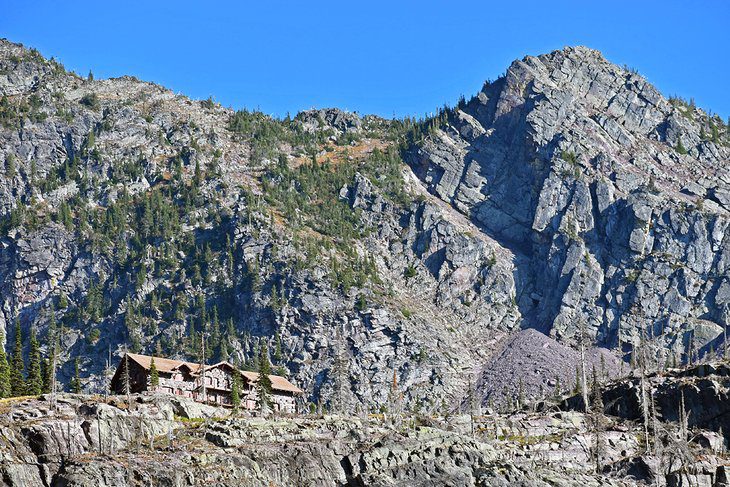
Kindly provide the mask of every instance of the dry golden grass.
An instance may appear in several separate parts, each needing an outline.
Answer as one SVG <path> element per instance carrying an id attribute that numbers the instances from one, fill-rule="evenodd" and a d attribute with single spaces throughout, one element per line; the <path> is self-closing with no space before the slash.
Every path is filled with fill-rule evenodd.
<path id="1" fill-rule="evenodd" d="M 333 166 L 346 162 L 350 158 L 357 160 L 362 160 L 372 153 L 374 149 L 385 150 L 390 144 L 390 142 L 378 139 L 365 139 L 354 145 L 339 146 L 331 142 L 319 148 L 326 153 L 317 156 L 317 161 L 321 163 L 327 162 Z M 297 167 L 312 160 L 309 156 L 301 156 L 292 160 L 292 167 Z"/>

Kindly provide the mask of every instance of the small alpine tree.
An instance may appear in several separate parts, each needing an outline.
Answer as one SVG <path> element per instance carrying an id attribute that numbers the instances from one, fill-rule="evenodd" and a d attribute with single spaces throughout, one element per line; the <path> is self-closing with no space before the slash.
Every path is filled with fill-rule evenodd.
<path id="1" fill-rule="evenodd" d="M 71 392 L 77 394 L 81 393 L 81 385 L 79 369 L 79 358 L 77 357 L 74 362 L 74 376 L 70 383 L 70 388 Z"/>
<path id="2" fill-rule="evenodd" d="M 5 159 L 5 174 L 7 178 L 11 179 L 15 177 L 16 171 L 15 158 L 13 154 L 8 154 Z"/>
<path id="3" fill-rule="evenodd" d="M 46 394 L 50 393 L 52 388 L 53 366 L 53 350 L 50 350 L 48 356 L 44 357 L 42 364 L 42 393 Z"/>
<path id="4" fill-rule="evenodd" d="M 11 360 L 10 371 L 11 396 L 22 396 L 25 392 L 25 386 L 24 371 L 25 367 L 23 357 L 22 335 L 19 318 L 16 318 L 15 323 L 15 343 Z"/>
<path id="5" fill-rule="evenodd" d="M 281 344 L 281 339 L 279 334 L 277 330 L 275 335 L 274 342 L 274 360 L 277 364 L 281 364 L 283 357 L 282 349 Z"/>
<path id="6" fill-rule="evenodd" d="M 218 357 L 219 355 L 219 361 L 228 361 L 230 357 L 229 354 L 227 342 L 227 338 L 224 338 L 220 340 Z"/>
<path id="7" fill-rule="evenodd" d="M 156 388 L 159 384 L 159 373 L 155 364 L 154 357 L 152 357 L 150 365 L 150 386 L 154 388 Z"/>

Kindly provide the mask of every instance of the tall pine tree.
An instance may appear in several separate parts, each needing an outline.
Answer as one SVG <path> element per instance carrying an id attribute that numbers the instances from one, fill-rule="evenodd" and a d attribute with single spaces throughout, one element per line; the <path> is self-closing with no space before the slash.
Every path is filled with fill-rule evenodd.
<path id="1" fill-rule="evenodd" d="M 24 371 L 25 367 L 24 363 L 23 354 L 22 336 L 20 322 L 19 318 L 16 317 L 15 324 L 15 343 L 11 360 L 10 369 L 10 373 L 11 395 L 16 397 L 24 395 L 25 391 L 25 386 Z"/>
<path id="2" fill-rule="evenodd" d="M 0 398 L 10 397 L 11 393 L 10 376 L 10 368 L 7 359 L 4 346 L 4 335 L 0 334 Z"/>
<path id="3" fill-rule="evenodd" d="M 28 361 L 28 376 L 26 382 L 26 394 L 31 395 L 41 395 L 43 388 L 43 382 L 41 370 L 41 359 L 40 348 L 34 328 L 31 328 L 30 337 L 30 341 Z"/>
<path id="4" fill-rule="evenodd" d="M 267 412 L 271 406 L 271 401 L 272 383 L 270 378 L 271 370 L 271 365 L 269 360 L 268 349 L 267 345 L 265 343 L 260 347 L 259 364 L 258 371 L 259 375 L 257 383 L 258 406 L 263 413 Z"/>
<path id="5" fill-rule="evenodd" d="M 53 388 L 53 384 L 55 376 L 55 368 L 58 345 L 58 332 L 55 314 L 55 307 L 51 305 L 48 329 L 46 336 L 46 345 L 47 353 L 43 363 L 42 378 L 43 376 L 43 393 L 51 393 Z"/>

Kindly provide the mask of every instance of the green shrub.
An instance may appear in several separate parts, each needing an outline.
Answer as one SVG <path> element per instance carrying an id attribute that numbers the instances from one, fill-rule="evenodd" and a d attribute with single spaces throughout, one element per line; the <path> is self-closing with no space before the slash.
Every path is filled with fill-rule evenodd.
<path id="1" fill-rule="evenodd" d="M 93 344 L 97 342 L 99 340 L 100 336 L 100 331 L 98 328 L 94 328 L 89 331 L 87 338 L 88 343 Z"/>
<path id="2" fill-rule="evenodd" d="M 91 93 L 83 96 L 80 100 L 79 103 L 93 110 L 97 110 L 100 106 L 100 103 L 98 97 L 95 93 Z"/>
<path id="3" fill-rule="evenodd" d="M 416 271 L 415 267 L 411 263 L 405 270 L 403 276 L 408 279 L 412 278 L 416 276 Z"/>

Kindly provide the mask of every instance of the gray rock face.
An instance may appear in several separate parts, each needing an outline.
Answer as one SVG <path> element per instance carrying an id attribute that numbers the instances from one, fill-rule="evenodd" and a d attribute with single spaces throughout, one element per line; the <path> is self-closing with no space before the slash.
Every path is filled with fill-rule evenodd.
<path id="1" fill-rule="evenodd" d="M 356 114 L 340 110 L 336 108 L 330 108 L 328 109 L 313 109 L 300 112 L 294 119 L 302 125 L 306 131 L 318 131 L 332 129 L 338 135 L 348 132 L 357 132 L 361 130 L 363 124 L 361 118 Z"/>
<path id="2" fill-rule="evenodd" d="M 430 191 L 478 223 L 482 231 L 519 257 L 516 262 L 518 306 L 524 326 L 532 326 L 570 344 L 583 326 L 598 344 L 611 347 L 637 342 L 642 335 L 659 335 L 664 349 L 658 352 L 658 360 L 686 352 L 688 336 L 708 322 L 723 326 L 727 315 L 721 289 L 727 278 L 726 251 L 728 220 L 726 207 L 728 142 L 700 137 L 710 118 L 702 111 L 666 100 L 643 77 L 607 62 L 597 51 L 578 47 L 513 62 L 505 76 L 489 84 L 472 100 L 445 116 L 445 123 L 410 152 L 409 163 Z M 698 348 L 717 336 L 720 326 L 709 327 Z M 676 150 L 680 140 L 687 153 Z"/>

